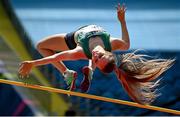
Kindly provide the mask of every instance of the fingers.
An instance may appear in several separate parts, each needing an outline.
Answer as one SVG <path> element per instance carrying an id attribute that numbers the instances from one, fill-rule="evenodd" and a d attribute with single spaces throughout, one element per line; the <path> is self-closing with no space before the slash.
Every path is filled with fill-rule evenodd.
<path id="1" fill-rule="evenodd" d="M 127 8 L 125 4 L 124 2 L 122 5 L 119 3 L 118 4 L 116 7 L 117 11 L 120 12 L 118 11 L 123 12 L 124 12 L 128 9 Z"/>
<path id="2" fill-rule="evenodd" d="M 122 10 L 121 9 L 120 3 L 119 2 L 117 6 L 115 6 L 117 10 L 118 11 Z"/>
<path id="3" fill-rule="evenodd" d="M 24 71 L 23 70 L 24 64 L 22 62 L 19 66 L 19 68 L 18 72 L 20 76 L 20 77 L 24 76 Z"/>
<path id="4" fill-rule="evenodd" d="M 30 69 L 25 62 L 22 62 L 19 66 L 19 71 L 18 69 L 19 77 L 19 78 L 23 78 L 28 77 Z"/>
<path id="5" fill-rule="evenodd" d="M 24 78 L 28 78 L 29 77 L 29 73 L 27 72 L 26 72 L 22 71 L 24 72 L 19 72 L 19 78 L 23 79 Z"/>
<path id="6" fill-rule="evenodd" d="M 123 3 L 122 8 L 123 11 L 125 12 L 127 9 L 126 5 L 124 4 L 126 3 Z"/>
<path id="7" fill-rule="evenodd" d="M 27 73 L 23 74 L 19 73 L 19 75 L 18 75 L 20 79 L 29 78 L 29 74 Z"/>

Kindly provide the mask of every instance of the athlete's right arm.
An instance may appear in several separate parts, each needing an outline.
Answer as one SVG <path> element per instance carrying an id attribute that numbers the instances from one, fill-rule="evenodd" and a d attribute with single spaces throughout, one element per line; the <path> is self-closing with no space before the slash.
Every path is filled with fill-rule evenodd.
<path id="1" fill-rule="evenodd" d="M 87 59 L 87 58 L 84 53 L 81 47 L 77 46 L 79 47 L 74 48 L 76 49 L 61 52 L 53 55 L 51 56 L 45 57 L 41 59 L 33 60 L 29 61 L 25 61 L 20 64 L 19 70 L 19 74 L 24 77 L 24 76 L 28 75 L 32 68 L 33 67 L 44 65 L 49 64 L 53 62 L 64 61 L 72 60 Z"/>

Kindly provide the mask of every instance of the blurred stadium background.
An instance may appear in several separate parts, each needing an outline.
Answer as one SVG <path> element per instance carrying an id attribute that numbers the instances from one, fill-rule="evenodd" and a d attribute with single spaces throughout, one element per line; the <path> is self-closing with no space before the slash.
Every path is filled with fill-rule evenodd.
<path id="1" fill-rule="evenodd" d="M 42 38 L 52 34 L 68 32 L 72 31 L 83 25 L 90 24 L 96 24 L 102 26 L 112 35 L 117 37 L 121 35 L 120 25 L 116 17 L 116 12 L 115 5 L 119 2 L 125 2 L 128 8 L 126 15 L 127 23 L 131 40 L 131 50 L 138 49 L 145 49 L 147 54 L 169 59 L 176 58 L 175 65 L 163 75 L 160 91 L 162 95 L 156 99 L 153 105 L 178 110 L 180 110 L 180 84 L 180 33 L 180 0 L 150 0 L 148 1 L 142 0 L 64 0 L 0 0 L 0 78 L 30 83 L 31 84 L 39 84 L 64 89 L 67 87 L 64 82 L 62 76 L 55 68 L 50 65 L 44 66 L 34 69 L 30 75 L 29 79 L 23 80 L 19 79 L 17 73 L 19 61 L 41 58 L 41 57 L 35 48 L 36 43 Z M 51 93 L 2 84 L 0 84 L 0 115 L 17 116 L 36 116 L 41 115 L 48 116 L 71 115 L 106 116 L 167 116 L 171 114 L 132 107 L 94 100 L 87 99 L 73 96 L 70 97 L 66 95 Z M 125 92 L 113 73 L 112 73 L 107 76 L 103 75 L 100 71 L 96 70 L 94 76 L 89 94 L 125 100 L 132 101 Z M 78 71 L 78 79 L 75 86 L 79 87 L 82 80 L 82 75 L 81 70 L 84 65 L 87 65 L 87 61 L 78 60 L 80 61 L 69 61 L 64 63 L 71 69 Z M 78 87 L 75 91 L 80 92 Z"/>

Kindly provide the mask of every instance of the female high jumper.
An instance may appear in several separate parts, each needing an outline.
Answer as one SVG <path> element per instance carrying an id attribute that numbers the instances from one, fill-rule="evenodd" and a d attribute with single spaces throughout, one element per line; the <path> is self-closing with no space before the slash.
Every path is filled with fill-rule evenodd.
<path id="1" fill-rule="evenodd" d="M 62 63 L 62 61 L 81 60 L 79 59 L 89 60 L 89 66 L 85 66 L 83 69 L 84 78 L 81 84 L 81 89 L 83 92 L 87 92 L 90 86 L 90 82 L 92 78 L 93 72 L 95 68 L 99 68 L 103 73 L 109 73 L 114 71 L 119 81 L 120 81 L 130 97 L 135 101 L 142 104 L 148 104 L 152 102 L 158 95 L 155 88 L 158 84 L 159 80 L 153 81 L 158 77 L 171 66 L 174 60 L 160 59 L 153 59 L 145 55 L 133 53 L 117 54 L 113 54 L 113 51 L 118 50 L 128 50 L 130 46 L 130 41 L 128 32 L 126 24 L 125 16 L 126 8 L 124 4 L 122 5 L 118 4 L 117 9 L 117 16 L 122 28 L 122 38 L 117 38 L 111 37 L 109 33 L 101 27 L 96 25 L 87 25 L 80 28 L 73 32 L 65 34 L 58 34 L 47 37 L 40 41 L 37 45 L 37 49 L 41 54 L 45 58 L 29 61 L 25 61 L 20 64 L 19 73 L 22 78 L 28 75 L 33 67 L 44 65 L 51 63 L 55 67 L 62 73 L 67 84 L 70 88 L 70 90 L 75 90 L 75 82 L 77 74 L 76 71 L 70 70 Z M 62 52 L 55 53 L 60 50 Z"/>

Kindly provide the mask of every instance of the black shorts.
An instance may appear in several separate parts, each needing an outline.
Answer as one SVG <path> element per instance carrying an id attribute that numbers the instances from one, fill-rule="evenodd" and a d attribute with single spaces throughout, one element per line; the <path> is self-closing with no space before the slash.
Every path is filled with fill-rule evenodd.
<path id="1" fill-rule="evenodd" d="M 73 49 L 76 48 L 77 45 L 74 38 L 74 33 L 79 30 L 89 25 L 84 25 L 86 26 L 83 26 L 77 29 L 76 31 L 68 33 L 65 35 L 65 40 L 67 45 L 69 49 Z"/>
<path id="2" fill-rule="evenodd" d="M 69 49 L 73 49 L 76 48 L 77 45 L 74 38 L 74 33 L 76 32 L 69 32 L 71 33 L 67 33 L 65 36 L 65 40 L 67 45 Z"/>

